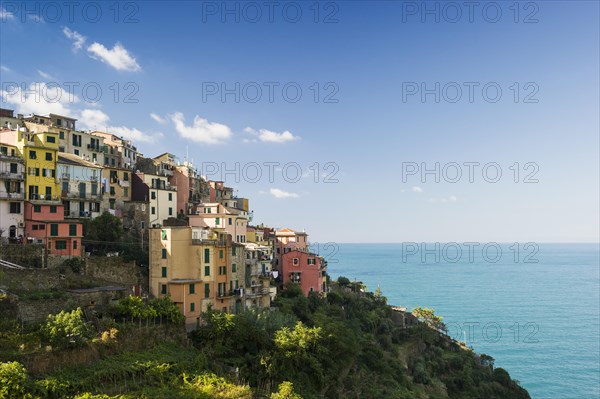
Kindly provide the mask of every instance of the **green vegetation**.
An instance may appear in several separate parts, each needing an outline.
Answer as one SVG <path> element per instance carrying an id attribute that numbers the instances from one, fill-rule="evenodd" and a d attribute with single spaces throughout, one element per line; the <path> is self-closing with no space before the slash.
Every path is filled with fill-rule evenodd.
<path id="1" fill-rule="evenodd" d="M 51 316 L 39 330 L 39 349 L 32 352 L 20 349 L 0 363 L 0 398 L 66 398 L 89 399 L 178 398 L 267 399 L 357 398 L 466 399 L 475 398 L 528 399 L 530 395 L 502 369 L 494 367 L 494 358 L 469 351 L 445 335 L 443 320 L 430 309 L 416 308 L 415 314 L 422 322 L 405 329 L 380 293 L 364 293 L 362 284 L 340 279 L 325 299 L 315 295 L 304 297 L 296 285 L 288 285 L 275 302 L 276 310 L 250 310 L 234 315 L 211 310 L 202 315 L 199 328 L 185 338 L 181 313 L 169 298 L 146 301 L 136 297 L 125 298 L 108 314 L 101 319 L 87 321 L 80 309 Z M 10 342 L 17 346 L 24 341 L 16 339 Z M 45 343 L 57 345 L 50 350 Z"/>
<path id="2" fill-rule="evenodd" d="M 80 307 L 70 312 L 61 311 L 58 315 L 48 315 L 47 322 L 42 328 L 42 334 L 51 345 L 61 348 L 72 346 L 82 346 L 91 336 L 91 329 L 86 322 L 82 319 L 83 313 Z"/>

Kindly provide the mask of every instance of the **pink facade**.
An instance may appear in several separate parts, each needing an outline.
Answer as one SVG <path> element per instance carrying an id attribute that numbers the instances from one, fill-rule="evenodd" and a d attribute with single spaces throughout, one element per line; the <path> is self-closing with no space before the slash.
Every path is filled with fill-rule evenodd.
<path id="1" fill-rule="evenodd" d="M 25 202 L 24 214 L 25 226 L 25 239 L 33 239 L 33 242 L 40 240 L 45 243 L 47 253 L 52 255 L 71 256 L 80 257 L 82 254 L 82 249 L 83 227 L 81 223 L 64 220 L 64 212 L 62 203 L 47 203 Z"/>
<path id="2" fill-rule="evenodd" d="M 280 270 L 282 274 L 284 284 L 291 281 L 300 285 L 305 296 L 308 296 L 310 292 L 323 292 L 325 289 L 323 276 L 324 272 L 321 268 L 321 262 L 319 257 L 315 254 L 298 250 L 292 250 L 282 255 L 282 264 Z"/>
<path id="3" fill-rule="evenodd" d="M 176 168 L 172 170 L 173 174 L 169 179 L 170 185 L 177 187 L 177 203 L 176 207 L 177 214 L 183 213 L 184 215 L 188 215 L 188 203 L 190 199 L 190 185 L 189 176 L 187 173 L 183 173 L 183 171 L 187 172 L 189 170 L 186 168 L 181 170 Z"/>

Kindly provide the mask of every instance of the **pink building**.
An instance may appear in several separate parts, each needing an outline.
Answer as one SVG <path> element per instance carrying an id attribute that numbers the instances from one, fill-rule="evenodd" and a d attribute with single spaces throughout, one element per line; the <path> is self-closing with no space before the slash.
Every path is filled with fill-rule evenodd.
<path id="1" fill-rule="evenodd" d="M 321 260 L 318 255 L 308 252 L 294 249 L 287 252 L 282 256 L 282 264 L 280 268 L 284 284 L 290 281 L 300 285 L 305 296 L 312 292 L 316 292 L 320 293 L 326 291 L 325 277 L 325 271 L 321 264 Z"/>
<path id="2" fill-rule="evenodd" d="M 47 254 L 54 255 L 80 257 L 82 253 L 82 248 L 81 241 L 83 237 L 83 228 L 81 223 L 64 220 L 64 211 L 62 203 L 58 202 L 54 203 L 50 203 L 46 201 L 32 201 L 30 202 L 25 202 L 24 212 L 25 228 L 25 237 L 28 242 L 45 244 Z"/>

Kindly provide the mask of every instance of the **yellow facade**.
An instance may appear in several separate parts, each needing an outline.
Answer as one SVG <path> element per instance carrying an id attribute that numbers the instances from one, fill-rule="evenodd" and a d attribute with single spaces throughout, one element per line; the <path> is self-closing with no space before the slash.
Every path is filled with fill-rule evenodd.
<path id="1" fill-rule="evenodd" d="M 19 139 L 17 145 L 19 147 L 25 162 L 25 171 L 26 173 L 25 186 L 26 199 L 31 200 L 60 201 L 60 188 L 56 174 L 57 170 L 58 136 L 56 133 L 43 132 L 44 133 L 19 132 Z"/>
<path id="2" fill-rule="evenodd" d="M 174 226 L 150 229 L 150 293 L 156 297 L 170 295 L 172 300 L 178 305 L 186 319 L 186 326 L 191 329 L 197 325 L 199 315 L 210 307 L 216 310 L 233 311 L 236 300 L 230 288 L 235 287 L 231 280 L 232 272 L 232 245 L 230 237 L 224 232 L 211 231 L 209 235 L 195 238 L 193 228 L 185 226 Z M 234 258 L 241 260 L 243 255 L 242 249 L 238 247 Z M 239 285 L 243 286 L 243 279 L 236 275 Z M 243 274 L 243 265 L 239 264 L 240 269 Z"/>

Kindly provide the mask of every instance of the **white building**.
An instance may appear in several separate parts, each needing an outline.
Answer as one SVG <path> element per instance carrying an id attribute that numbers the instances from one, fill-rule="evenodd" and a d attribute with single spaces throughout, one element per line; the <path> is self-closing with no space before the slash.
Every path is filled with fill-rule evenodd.
<path id="1" fill-rule="evenodd" d="M 0 233 L 0 237 L 16 238 L 24 234 L 24 179 L 25 168 L 23 159 L 19 156 L 17 148 L 13 146 L 5 144 L 0 144 Z"/>
<path id="2" fill-rule="evenodd" d="M 102 168 L 98 165 L 88 162 L 73 154 L 59 153 L 58 160 L 58 177 L 61 183 L 61 196 L 64 207 L 65 218 L 94 218 L 100 215 L 103 191 L 101 186 Z"/>

